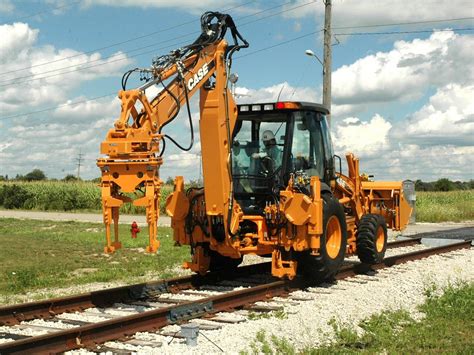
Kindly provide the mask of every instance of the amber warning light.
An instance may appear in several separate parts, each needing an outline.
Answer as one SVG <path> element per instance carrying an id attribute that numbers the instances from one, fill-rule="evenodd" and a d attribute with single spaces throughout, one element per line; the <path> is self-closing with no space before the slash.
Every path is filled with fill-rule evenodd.
<path id="1" fill-rule="evenodd" d="M 275 106 L 277 110 L 278 109 L 299 109 L 301 105 L 295 102 L 277 102 Z"/>

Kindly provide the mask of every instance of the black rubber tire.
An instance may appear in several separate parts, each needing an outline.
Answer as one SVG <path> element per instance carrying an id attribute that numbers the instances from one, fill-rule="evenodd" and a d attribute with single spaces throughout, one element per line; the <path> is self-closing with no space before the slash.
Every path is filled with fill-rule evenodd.
<path id="1" fill-rule="evenodd" d="M 213 250 L 209 250 L 210 262 L 209 271 L 232 271 L 236 269 L 243 261 L 243 257 L 236 259 L 224 256 Z"/>
<path id="2" fill-rule="evenodd" d="M 361 219 L 359 223 L 356 235 L 356 250 L 360 261 L 364 263 L 372 265 L 380 262 L 383 260 L 387 246 L 387 227 L 385 219 L 381 215 L 371 214 L 366 214 Z M 384 234 L 383 239 L 383 245 L 379 244 L 377 248 L 377 239 L 380 228 L 382 229 Z"/>
<path id="3" fill-rule="evenodd" d="M 329 281 L 333 281 L 334 277 L 343 263 L 345 255 L 347 243 L 347 226 L 343 207 L 336 198 L 333 197 L 332 194 L 322 193 L 323 205 L 323 233 L 320 239 L 320 254 L 316 256 L 310 254 L 310 250 L 298 254 L 298 271 L 306 278 L 310 281 L 320 282 Z M 332 216 L 336 217 L 339 223 L 341 230 L 341 240 L 339 252 L 334 258 L 331 258 L 326 249 L 326 235 L 328 222 Z"/>

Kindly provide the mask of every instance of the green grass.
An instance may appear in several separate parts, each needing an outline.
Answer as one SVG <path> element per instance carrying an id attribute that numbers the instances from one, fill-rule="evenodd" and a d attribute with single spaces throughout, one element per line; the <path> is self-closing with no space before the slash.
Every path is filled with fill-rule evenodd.
<path id="1" fill-rule="evenodd" d="M 0 272 L 0 294 L 5 296 L 25 293 L 40 289 L 64 287 L 97 282 L 123 281 L 128 282 L 147 275 L 154 279 L 163 278 L 172 276 L 174 268 L 189 258 L 189 249 L 185 247 L 174 247 L 171 228 L 159 227 L 159 238 L 162 243 L 157 255 L 143 253 L 148 239 L 147 229 L 143 227 L 138 239 L 130 239 L 129 226 L 120 225 L 120 235 L 123 248 L 112 255 L 103 255 L 104 239 L 104 229 L 96 224 L 88 223 L 39 221 L 11 219 L 0 219 L 0 258 L 2 265 Z"/>
<path id="2" fill-rule="evenodd" d="M 250 346 L 250 353 L 279 354 L 299 354 L 303 355 L 332 354 L 410 354 L 418 353 L 425 354 L 474 354 L 474 348 L 474 295 L 474 284 L 463 283 L 446 287 L 440 297 L 433 286 L 426 290 L 427 299 L 419 309 L 425 314 L 425 318 L 418 322 L 412 319 L 407 312 L 402 310 L 386 312 L 374 316 L 358 324 L 363 330 L 363 335 L 358 335 L 353 328 L 339 325 L 333 319 L 329 324 L 335 330 L 335 339 L 333 343 L 325 347 L 313 348 L 306 348 L 298 352 L 286 338 L 280 338 L 273 336 L 267 337 L 265 331 L 259 331 L 255 339 Z"/>
<path id="3" fill-rule="evenodd" d="M 468 220 L 474 220 L 474 190 L 457 190 L 459 191 L 439 192 L 417 192 L 416 211 L 416 220 L 420 222 L 443 222 L 447 221 L 458 222 Z"/>

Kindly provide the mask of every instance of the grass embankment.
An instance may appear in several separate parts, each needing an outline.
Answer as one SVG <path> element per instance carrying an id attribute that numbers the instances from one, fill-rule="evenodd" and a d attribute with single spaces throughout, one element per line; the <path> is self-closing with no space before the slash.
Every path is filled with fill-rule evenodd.
<path id="1" fill-rule="evenodd" d="M 18 209 L 48 211 L 101 211 L 101 192 L 98 184 L 90 182 L 82 182 L 46 181 L 32 182 L 10 181 L 8 182 L 0 182 L 0 206 L 9 209 Z M 121 206 L 121 213 L 136 214 L 143 214 L 145 210 L 143 207 L 137 207 L 127 203 Z M 161 212 L 164 212 L 164 208 L 167 196 L 172 192 L 174 186 L 164 185 L 161 191 L 162 194 L 160 204 Z"/>
<path id="2" fill-rule="evenodd" d="M 147 275 L 147 280 L 163 278 L 172 276 L 173 270 L 185 260 L 189 259 L 189 249 L 185 247 L 174 247 L 171 228 L 159 227 L 161 246 L 157 255 L 147 254 L 142 251 L 148 241 L 147 230 L 144 228 L 137 239 L 130 239 L 129 226 L 120 226 L 120 232 L 123 248 L 112 255 L 102 254 L 105 241 L 103 227 L 90 223 L 38 221 L 9 219 L 0 219 L 0 258 L 2 266 L 0 270 L 0 294 L 4 298 L 44 288 L 55 288 L 73 286 L 95 282 L 132 281 Z"/>
<path id="3" fill-rule="evenodd" d="M 420 222 L 443 222 L 448 221 L 457 222 L 469 220 L 474 220 L 474 190 L 456 190 L 458 191 L 440 192 L 417 192 L 416 211 L 416 220 Z"/>
<path id="4" fill-rule="evenodd" d="M 265 335 L 265 331 L 259 331 L 251 348 L 251 353 L 302 355 L 331 354 L 403 354 L 426 353 L 437 354 L 441 353 L 458 354 L 474 354 L 474 339 L 472 335 L 474 331 L 474 284 L 470 283 L 456 287 L 448 286 L 441 297 L 434 294 L 433 289 L 427 290 L 427 301 L 419 308 L 427 316 L 418 322 L 412 319 L 406 311 L 392 311 L 373 316 L 359 324 L 364 334 L 358 335 L 354 329 L 339 326 L 333 321 L 327 326 L 332 326 L 335 331 L 335 341 L 329 346 L 317 348 L 307 348 L 299 352 L 285 339 Z"/>

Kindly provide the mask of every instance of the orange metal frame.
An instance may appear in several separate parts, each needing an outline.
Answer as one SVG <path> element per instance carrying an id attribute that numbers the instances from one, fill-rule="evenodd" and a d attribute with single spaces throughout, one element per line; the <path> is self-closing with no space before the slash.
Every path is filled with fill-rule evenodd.
<path id="1" fill-rule="evenodd" d="M 224 60 L 227 43 L 223 40 L 218 43 L 211 45 L 180 63 L 153 74 L 162 81 L 173 78 L 167 88 L 149 103 L 144 91 L 137 90 L 119 91 L 119 97 L 122 102 L 122 112 L 101 146 L 101 153 L 107 156 L 97 161 L 102 173 L 102 195 L 104 222 L 106 229 L 106 244 L 104 250 L 107 254 L 121 248 L 118 231 L 119 209 L 125 202 L 145 207 L 148 226 L 148 252 L 156 252 L 159 247 L 157 228 L 161 182 L 158 171 L 164 159 L 157 156 L 163 139 L 160 128 L 170 121 L 178 109 L 175 97 L 179 99 L 179 104 L 184 105 L 186 98 L 184 85 L 189 89 L 188 98 L 200 91 L 200 131 L 204 184 L 203 189 L 185 192 L 183 177 L 176 177 L 174 191 L 166 200 L 166 211 L 171 216 L 174 239 L 178 245 L 191 245 L 193 251 L 192 260 L 184 265 L 197 273 L 206 273 L 210 264 L 209 249 L 214 250 L 226 257 L 239 258 L 244 254 L 272 255 L 272 272 L 275 276 L 292 278 L 296 275 L 297 263 L 294 259 L 286 257 L 288 253 L 309 250 L 312 255 L 318 255 L 321 247 L 320 238 L 323 233 L 323 202 L 321 196 L 321 184 L 317 176 L 310 179 L 311 196 L 296 191 L 292 177 L 286 189 L 280 192 L 279 204 L 266 206 L 266 216 L 277 223 L 277 216 L 284 216 L 285 226 L 279 230 L 270 230 L 264 217 L 244 214 L 233 197 L 230 161 L 232 133 L 237 119 L 237 108 L 227 85 L 228 69 Z M 347 216 L 348 240 L 347 254 L 354 253 L 357 224 L 364 214 L 375 213 L 383 215 L 391 228 L 398 230 L 403 229 L 407 223 L 411 210 L 403 195 L 401 182 L 372 182 L 359 174 L 359 161 L 351 154 L 347 154 L 348 176 L 340 174 L 332 187 L 334 194 L 342 205 L 354 212 Z M 186 230 L 186 219 L 189 213 L 203 225 L 212 226 L 221 226 L 222 234 L 218 239 L 211 227 L 206 233 L 201 227 L 190 231 Z M 243 221 L 255 224 L 257 232 L 235 237 Z M 329 235 L 337 235 L 337 226 L 328 223 Z M 335 248 L 336 240 L 326 242 L 326 248 Z M 211 76 L 215 77 L 212 87 L 206 86 Z M 142 108 L 139 113 L 136 106 L 139 102 Z M 114 239 L 110 230 L 114 223 Z M 133 195 L 139 190 L 143 190 L 139 196 Z M 338 251 L 327 249 L 334 254 Z"/>

